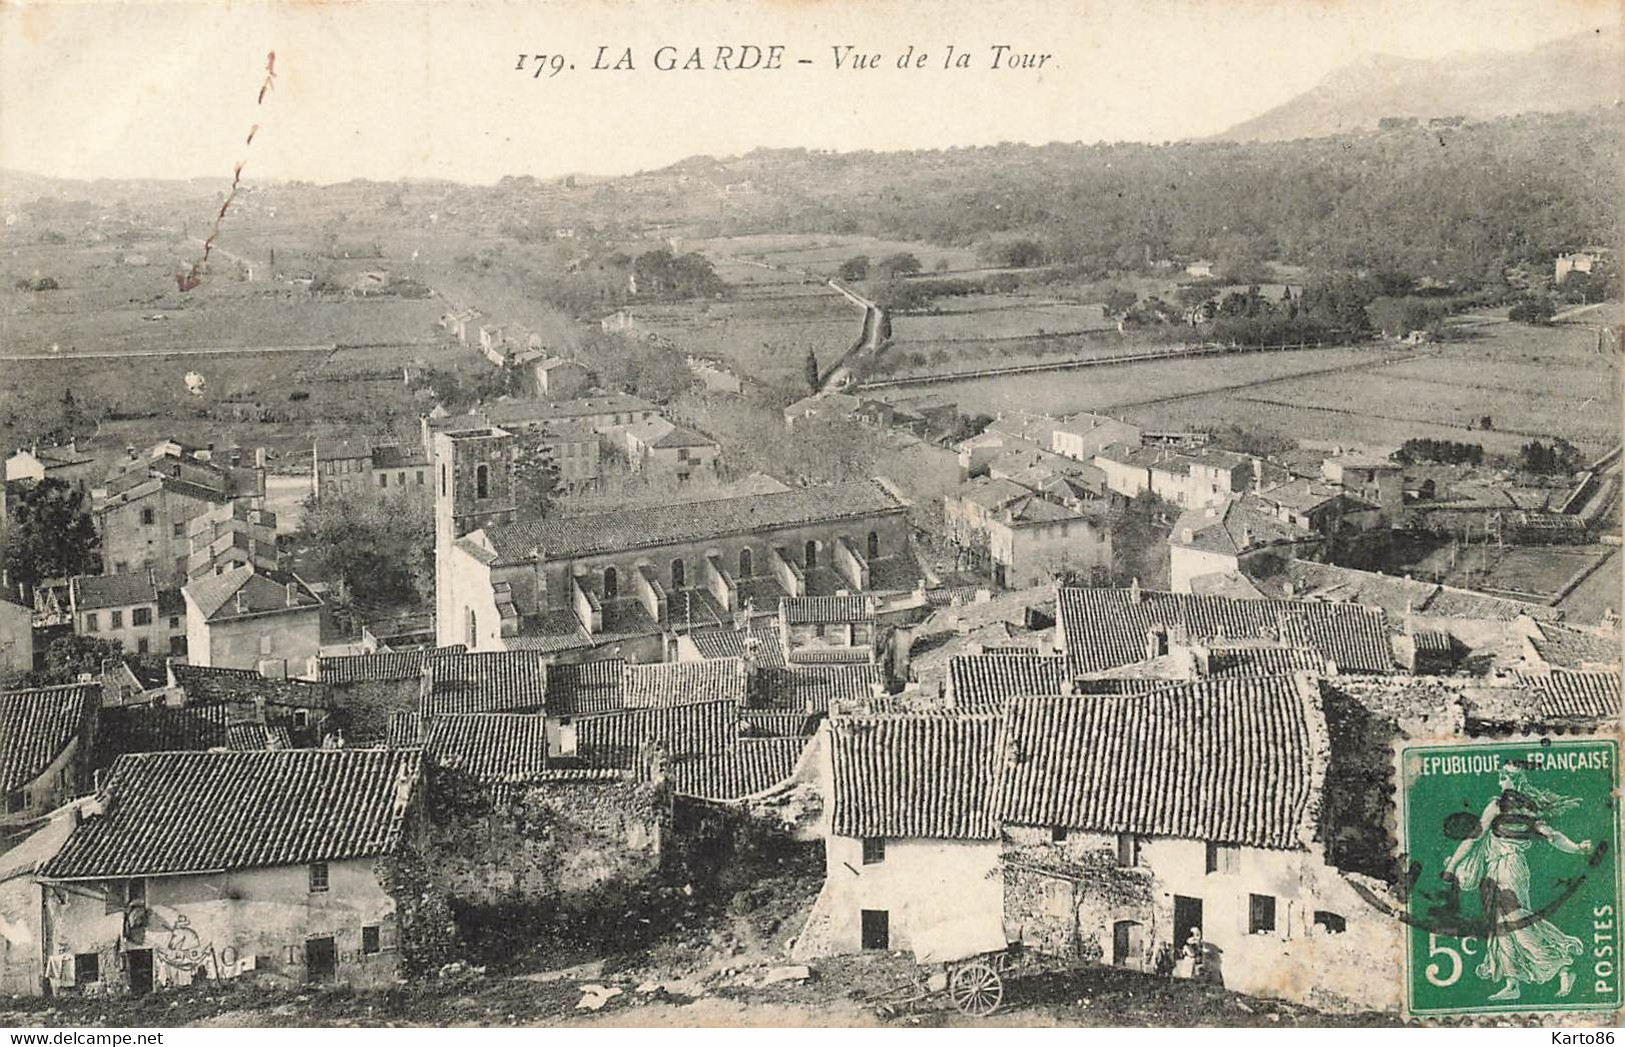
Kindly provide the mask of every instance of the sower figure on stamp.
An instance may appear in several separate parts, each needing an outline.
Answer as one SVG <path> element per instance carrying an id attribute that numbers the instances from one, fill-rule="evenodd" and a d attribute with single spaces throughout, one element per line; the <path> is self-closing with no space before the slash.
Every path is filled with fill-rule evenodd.
<path id="1" fill-rule="evenodd" d="M 1539 840 L 1566 854 L 1591 853 L 1592 841 L 1575 842 L 1550 825 L 1547 820 L 1578 806 L 1579 801 L 1531 784 L 1524 770 L 1505 765 L 1498 780 L 1502 791 L 1482 810 L 1477 834 L 1462 841 L 1446 864 L 1442 875 L 1464 891 L 1477 890 L 1483 900 L 1487 926 L 1484 958 L 1476 967 L 1477 976 L 1488 981 L 1505 980 L 1504 986 L 1488 998 L 1492 1000 L 1514 1000 L 1520 996 L 1522 983 L 1542 984 L 1559 977 L 1558 997 L 1567 997 L 1574 986 L 1573 962 L 1584 950 L 1583 942 L 1532 911 L 1530 903 L 1530 875 L 1526 852 Z"/>

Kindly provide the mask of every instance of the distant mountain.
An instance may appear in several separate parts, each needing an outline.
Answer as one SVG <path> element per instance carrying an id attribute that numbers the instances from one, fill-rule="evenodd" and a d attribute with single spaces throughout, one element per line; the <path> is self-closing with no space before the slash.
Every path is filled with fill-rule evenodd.
<path id="1" fill-rule="evenodd" d="M 1573 111 L 1614 104 L 1621 99 L 1621 70 L 1625 65 L 1625 50 L 1617 25 L 1557 40 L 1527 51 L 1459 54 L 1433 60 L 1417 60 L 1378 54 L 1368 55 L 1331 73 L 1318 86 L 1213 138 L 1220 141 L 1280 141 L 1375 129 L 1383 118 L 1418 118 L 1424 125 L 1431 118 L 1459 116 L 1479 120 L 1527 112 Z"/>

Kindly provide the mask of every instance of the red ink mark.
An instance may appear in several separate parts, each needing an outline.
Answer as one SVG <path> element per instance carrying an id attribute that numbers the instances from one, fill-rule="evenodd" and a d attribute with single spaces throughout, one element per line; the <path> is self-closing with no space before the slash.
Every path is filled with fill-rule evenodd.
<path id="1" fill-rule="evenodd" d="M 239 160 L 234 166 L 232 184 L 214 220 L 210 235 L 203 241 L 201 257 L 186 272 L 176 274 L 177 287 L 182 292 L 190 291 L 202 283 L 202 269 L 207 262 L 220 232 L 220 227 L 237 195 L 241 182 L 241 176 L 246 161 Z M 275 77 L 275 51 L 267 54 L 266 73 L 259 90 L 256 105 L 263 105 L 266 94 L 273 89 Z M 260 127 L 256 122 L 251 127 L 245 142 L 245 147 L 250 146 Z"/>

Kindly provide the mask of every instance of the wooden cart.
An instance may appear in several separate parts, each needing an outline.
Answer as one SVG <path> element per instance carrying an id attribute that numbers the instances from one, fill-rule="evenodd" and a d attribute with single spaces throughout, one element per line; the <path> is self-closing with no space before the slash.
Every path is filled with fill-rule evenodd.
<path id="1" fill-rule="evenodd" d="M 1007 944 L 1001 931 L 990 933 L 988 929 L 951 925 L 924 937 L 914 948 L 916 966 L 909 981 L 880 994 L 876 999 L 876 1011 L 883 1020 L 922 1010 L 928 1001 L 944 996 L 963 1014 L 973 1017 L 986 1017 L 996 1012 L 1003 1001 L 1005 976 L 1022 963 L 1023 954 L 1018 945 Z"/>

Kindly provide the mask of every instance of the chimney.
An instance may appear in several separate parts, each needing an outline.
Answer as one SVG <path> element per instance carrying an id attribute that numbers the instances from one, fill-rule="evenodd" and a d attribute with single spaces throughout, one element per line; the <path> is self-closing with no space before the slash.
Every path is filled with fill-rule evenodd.
<path id="1" fill-rule="evenodd" d="M 295 607 L 299 604 L 297 582 L 289 581 L 285 587 L 287 607 Z"/>
<path id="2" fill-rule="evenodd" d="M 1129 599 L 1130 603 L 1137 606 L 1141 604 L 1143 600 L 1138 577 L 1136 576 L 1132 578 L 1129 593 Z"/>
<path id="3" fill-rule="evenodd" d="M 235 605 L 235 611 L 238 615 L 247 614 L 247 605 L 244 591 L 239 589 L 235 595 L 234 601 Z"/>

